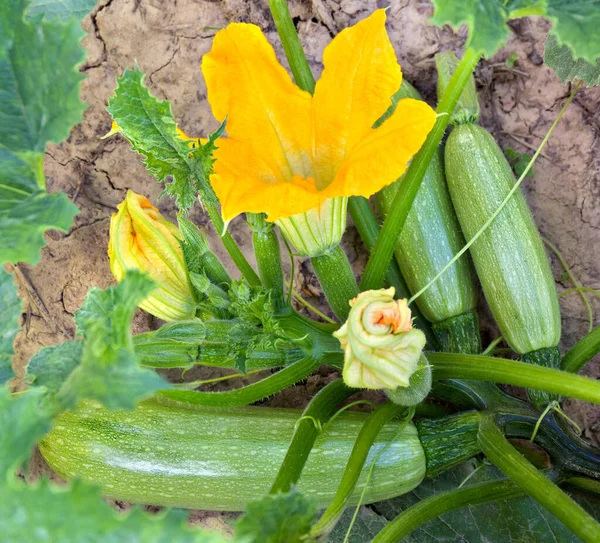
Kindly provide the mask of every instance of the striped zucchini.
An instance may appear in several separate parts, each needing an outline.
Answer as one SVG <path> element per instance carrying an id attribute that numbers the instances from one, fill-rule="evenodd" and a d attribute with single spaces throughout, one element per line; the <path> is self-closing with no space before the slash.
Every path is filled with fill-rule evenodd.
<path id="1" fill-rule="evenodd" d="M 487 302 L 503 336 L 514 351 L 522 355 L 523 360 L 551 367 L 560 367 L 560 356 L 557 348 L 561 335 L 561 318 L 557 292 L 544 246 L 522 191 L 517 191 L 498 216 L 471 247 L 471 253 Z M 448 186 L 460 224 L 467 239 L 472 238 L 498 208 L 516 182 L 513 172 L 502 151 L 490 133 L 475 123 L 478 109 L 474 106 L 465 114 L 455 113 L 454 120 L 456 125 L 447 140 L 445 151 L 445 164 Z M 449 73 L 443 74 L 439 68 L 446 66 L 446 61 L 453 62 L 453 57 L 445 57 L 438 63 L 441 83 L 449 78 Z M 532 393 L 532 399 L 539 404 L 549 399 L 544 393 Z M 474 95 L 474 80 L 468 90 Z"/>
<path id="2" fill-rule="evenodd" d="M 137 503 L 209 510 L 242 510 L 247 502 L 268 492 L 287 450 L 300 410 L 251 407 L 231 409 L 170 405 L 151 400 L 142 403 L 132 412 L 109 411 L 89 402 L 82 403 L 76 412 L 67 412 L 58 417 L 51 432 L 40 443 L 41 453 L 53 469 L 66 480 L 76 477 L 102 486 L 108 497 Z M 376 462 L 363 503 L 386 499 L 405 493 L 416 487 L 426 474 L 426 457 L 436 457 L 436 472 L 445 458 L 447 467 L 463 459 L 466 450 L 476 455 L 476 428 L 471 413 L 464 422 L 459 418 L 449 432 L 445 423 L 439 439 L 435 419 L 424 429 L 428 437 L 422 446 L 416 427 L 410 424 L 399 434 L 399 421 L 390 422 L 380 432 L 367 461 L 367 467 L 382 448 L 392 441 L 391 445 Z M 327 426 L 317 440 L 302 473 L 298 486 L 301 491 L 316 498 L 320 506 L 326 506 L 333 497 L 366 414 L 344 412 Z M 354 492 L 351 503 L 357 504 L 366 481 L 366 469 Z"/>
<path id="3" fill-rule="evenodd" d="M 429 166 L 396 245 L 395 257 L 411 293 L 415 293 L 432 280 L 463 246 L 465 242 L 452 206 L 444 178 L 441 156 L 436 153 Z M 433 329 L 443 350 L 473 354 L 481 352 L 477 317 L 474 312 L 477 301 L 477 291 L 470 257 L 466 254 L 415 301 L 427 320 L 433 323 Z M 384 216 L 388 214 L 402 179 L 378 192 L 376 200 L 380 213 Z M 405 79 L 396 97 L 421 99 L 420 95 Z"/>

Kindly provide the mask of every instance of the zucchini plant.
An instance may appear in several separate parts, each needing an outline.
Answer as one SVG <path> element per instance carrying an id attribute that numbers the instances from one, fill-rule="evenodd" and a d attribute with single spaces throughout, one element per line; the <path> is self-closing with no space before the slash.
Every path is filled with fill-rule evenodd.
<path id="1" fill-rule="evenodd" d="M 539 14 L 556 23 L 548 40 L 547 61 L 565 81 L 577 78 L 594 85 L 598 42 L 572 30 L 575 18 L 592 34 L 597 28 L 592 3 L 487 3 L 483 19 L 480 2 L 434 1 L 436 24 L 468 22 L 470 31 L 463 60 L 440 68 L 440 100 L 435 112 L 405 83 L 385 27 L 386 12 L 380 9 L 336 35 L 324 52 L 324 73 L 314 80 L 285 0 L 268 0 L 295 82 L 281 65 L 259 27 L 233 22 L 217 32 L 201 62 L 211 108 L 220 126 L 214 134 L 187 136 L 178 126 L 168 101 L 158 100 L 146 86 L 141 68 L 125 70 L 107 107 L 113 122 L 110 135 L 124 137 L 180 209 L 175 226 L 145 196 L 129 192 L 110 221 L 109 264 L 117 283 L 102 290 L 92 286 L 75 317 L 75 338 L 41 350 L 31 358 L 18 391 L 11 386 L 13 347 L 22 309 L 9 271 L 0 271 L 0 510 L 5 521 L 1 538 L 8 541 L 163 540 L 215 542 L 397 541 L 421 528 L 441 515 L 456 537 L 464 508 L 490 503 L 527 511 L 523 521 L 542 528 L 533 540 L 563 539 L 600 540 L 594 495 L 600 494 L 600 452 L 576 434 L 556 401 L 562 396 L 600 404 L 600 383 L 576 374 L 600 349 L 600 336 L 596 328 L 559 360 L 560 317 L 555 288 L 541 241 L 519 187 L 580 85 L 580 81 L 517 183 L 492 136 L 474 123 L 478 108 L 471 74 L 482 54 L 491 56 L 507 37 L 506 19 Z M 86 2 L 43 3 L 8 0 L 0 9 L 0 117 L 0 230 L 9 250 L 0 250 L 1 261 L 36 260 L 46 227 L 67 228 L 74 210 L 63 195 L 45 194 L 42 158 L 46 142 L 63 139 L 80 114 L 78 62 L 82 59 L 77 22 Z M 305 317 L 291 303 L 297 295 L 283 273 L 279 234 L 294 253 L 310 260 L 332 310 L 329 316 L 306 304 L 320 319 Z M 522 357 L 522 362 L 481 353 L 469 248 L 488 303 L 509 346 Z M 301 410 L 254 406 L 325 366 L 333 377 Z M 186 515 L 170 508 L 244 511 L 228 537 L 186 526 Z M 359 285 L 341 245 L 348 205 L 371 256 Z M 186 215 L 199 199 L 241 277 L 234 279 L 205 236 Z M 195 366 L 226 368 L 230 380 L 261 372 L 261 377 L 237 388 L 206 390 L 215 380 L 190 381 L 184 372 Z M 35 484 L 17 474 L 36 445 L 51 468 L 69 482 L 62 488 L 45 480 Z M 227 230 L 229 222 L 243 213 L 251 231 L 257 270 Z M 168 509 L 154 518 L 138 509 L 119 517 L 99 496 Z M 165 321 L 160 328 L 133 336 L 130 325 L 137 307 Z M 448 123 L 456 124 L 445 146 L 445 166 L 454 212 L 444 182 L 439 145 Z M 502 391 L 496 383 L 529 388 L 532 401 L 520 400 Z M 412 303 L 431 321 L 439 342 L 429 341 Z M 374 195 L 385 219 L 380 228 L 365 199 Z M 368 526 L 358 508 L 375 501 L 377 506 Z M 161 370 L 181 368 L 183 378 L 167 380 Z M 377 401 L 349 399 L 366 388 Z M 486 516 L 489 527 L 504 526 L 504 519 Z M 483 527 L 478 539 L 497 540 Z M 519 525 L 513 539 L 529 537 Z M 369 412 L 350 411 L 360 404 Z"/>

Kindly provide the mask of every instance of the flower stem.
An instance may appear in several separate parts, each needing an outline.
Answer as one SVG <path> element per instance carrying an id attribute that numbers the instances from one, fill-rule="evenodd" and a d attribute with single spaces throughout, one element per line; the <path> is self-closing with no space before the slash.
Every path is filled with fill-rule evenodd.
<path id="1" fill-rule="evenodd" d="M 320 432 L 317 428 L 318 423 L 322 428 L 335 412 L 339 404 L 356 391 L 346 386 L 340 378 L 329 384 L 314 396 L 304 411 L 296 427 L 286 455 L 281 465 L 270 492 L 272 495 L 281 492 L 288 492 L 297 482 L 314 444 Z"/>
<path id="2" fill-rule="evenodd" d="M 314 93 L 315 82 L 299 39 L 287 4 L 287 0 L 269 0 L 268 3 L 277 30 L 296 83 L 300 88 L 309 92 Z"/>
<path id="3" fill-rule="evenodd" d="M 450 119 L 452 113 L 480 57 L 480 53 L 471 49 L 467 49 L 437 107 L 437 121 L 421 149 L 413 159 L 398 190 L 390 211 L 384 222 L 368 262 L 361 284 L 361 289 L 365 290 L 381 288 L 386 271 L 392 258 L 397 240 L 429 164 L 440 143 Z"/>
<path id="4" fill-rule="evenodd" d="M 266 222 L 264 214 L 254 214 L 248 213 L 246 217 L 249 225 L 253 232 L 252 236 L 253 246 L 256 258 L 259 273 L 263 286 L 272 292 L 273 300 L 277 303 L 282 303 L 284 294 L 284 279 L 281 261 L 281 256 L 279 242 L 278 238 L 275 232 L 273 223 Z"/>
<path id="5" fill-rule="evenodd" d="M 445 353 L 427 353 L 427 357 L 433 367 L 433 378 L 437 380 L 442 379 L 467 379 L 488 381 L 545 391 L 600 404 L 600 382 L 593 379 L 558 370 L 517 361 L 480 355 L 472 355 Z"/>
<path id="6" fill-rule="evenodd" d="M 350 308 L 349 301 L 358 295 L 359 291 L 357 283 L 354 274 L 346 256 L 341 247 L 337 246 L 329 253 L 316 257 L 311 258 L 311 263 L 331 308 L 340 321 L 343 322 L 347 319 Z"/>
<path id="7" fill-rule="evenodd" d="M 225 227 L 223 220 L 217 206 L 211 202 L 205 201 L 204 204 L 211 220 L 216 230 L 221 236 L 221 240 L 225 248 L 240 271 L 242 275 L 251 286 L 260 286 L 261 284 L 259 277 L 251 266 L 228 231 L 224 231 Z"/>
<path id="8" fill-rule="evenodd" d="M 332 502 L 312 529 L 310 535 L 314 537 L 329 533 L 341 516 L 353 492 L 372 446 L 378 434 L 385 424 L 407 408 L 389 402 L 380 406 L 377 410 L 373 412 L 365 422 L 357 438 L 343 476 L 335 496 Z"/>
<path id="9" fill-rule="evenodd" d="M 487 417 L 480 423 L 479 436 L 479 442 L 486 457 L 511 479 L 516 485 L 555 516 L 585 542 L 595 542 L 600 541 L 600 524 L 572 499 L 557 486 L 540 472 L 511 445 L 496 425 L 492 418 Z"/>
<path id="10" fill-rule="evenodd" d="M 563 358 L 561 364 L 563 370 L 567 372 L 578 373 L 583 367 L 589 361 L 600 352 L 600 325 L 585 336 L 568 351 Z"/>
<path id="11" fill-rule="evenodd" d="M 370 207 L 367 199 L 360 196 L 352 196 L 348 202 L 348 208 L 354 223 L 367 250 L 371 251 L 374 245 L 380 229 L 377 218 Z M 386 273 L 386 281 L 389 286 L 393 286 L 396 291 L 396 297 L 401 298 L 408 298 L 410 293 L 399 268 L 395 261 L 391 260 Z M 414 325 L 426 334 L 428 344 L 434 350 L 437 346 L 437 341 L 432 331 L 429 323 L 423 316 L 417 306 L 411 308 L 412 313 L 416 320 Z"/>
<path id="12" fill-rule="evenodd" d="M 470 505 L 475 505 L 497 500 L 514 498 L 524 494 L 512 481 L 502 480 L 471 486 L 437 494 L 421 501 L 404 511 L 380 531 L 371 542 L 374 543 L 396 543 L 424 524 L 441 515 Z"/>

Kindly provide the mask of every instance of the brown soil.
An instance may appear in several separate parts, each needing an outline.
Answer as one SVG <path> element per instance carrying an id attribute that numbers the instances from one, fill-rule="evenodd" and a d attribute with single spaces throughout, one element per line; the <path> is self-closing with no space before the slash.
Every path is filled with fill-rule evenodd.
<path id="1" fill-rule="evenodd" d="M 20 369 L 39 348 L 74 338 L 73 316 L 90 286 L 106 287 L 113 282 L 106 253 L 109 219 L 128 188 L 143 194 L 156 203 L 161 188 L 147 172 L 137 156 L 122 138 L 99 139 L 109 131 L 111 120 L 105 108 L 115 86 L 115 78 L 137 62 L 147 76 L 146 81 L 154 95 L 171 101 L 177 121 L 190 135 L 203 135 L 215 128 L 199 66 L 202 55 L 208 51 L 217 28 L 235 20 L 259 24 L 285 63 L 281 47 L 264 0 L 100 0 L 94 12 L 82 22 L 88 34 L 83 43 L 90 54 L 82 70 L 87 76 L 81 93 L 88 106 L 82 123 L 74 128 L 67 143 L 47 149 L 45 165 L 49 191 L 65 191 L 81 209 L 69 233 L 49 232 L 40 264 L 33 268 L 21 265 L 19 279 L 26 309 L 24 330 L 18 337 L 16 363 Z M 542 234 L 560 248 L 576 276 L 587 286 L 600 289 L 600 181 L 600 146 L 596 145 L 600 129 L 600 89 L 581 90 L 535 167 L 536 177 L 525 181 L 524 188 Z M 570 92 L 542 62 L 544 37 L 549 25 L 536 18 L 515 22 L 509 44 L 494 58 L 481 62 L 476 75 L 481 93 L 484 126 L 492 131 L 502 147 L 529 153 L 537 147 Z M 434 53 L 447 49 L 460 51 L 466 33 L 437 29 L 427 23 L 433 8 L 421 0 L 391 0 L 388 28 L 405 75 L 431 102 L 435 95 Z M 291 0 L 291 10 L 315 74 L 320 73 L 323 48 L 337 32 L 386 4 L 378 0 Z M 562 348 L 567 349 L 586 332 L 588 322 L 580 299 L 574 294 L 562 300 L 564 334 Z M 579 402 L 567 401 L 567 412 L 580 424 L 586 437 L 597 440 L 600 408 Z M 306 262 L 297 261 L 295 284 L 312 302 L 324 305 L 319 286 Z M 278 405 L 302 405 L 323 378 L 316 376 L 272 401 Z M 354 229 L 349 228 L 344 245 L 359 275 L 366 260 Z M 225 254 L 205 215 L 197 208 L 192 218 L 207 230 L 217 254 Z M 248 230 L 239 220 L 230 229 L 252 261 Z M 206 526 L 226 528 L 219 514 L 195 513 L 193 518 Z M 157 327 L 157 321 L 140 312 L 134 321 L 134 333 Z M 557 259 L 551 257 L 559 291 L 572 286 L 564 277 Z M 165 198 L 157 204 L 166 216 L 175 220 L 175 203 Z M 600 374 L 598 361 L 587 366 L 585 374 L 596 377 Z M 510 69 L 504 61 L 516 53 L 517 63 Z M 593 298 L 592 304 L 598 312 L 600 303 Z"/>

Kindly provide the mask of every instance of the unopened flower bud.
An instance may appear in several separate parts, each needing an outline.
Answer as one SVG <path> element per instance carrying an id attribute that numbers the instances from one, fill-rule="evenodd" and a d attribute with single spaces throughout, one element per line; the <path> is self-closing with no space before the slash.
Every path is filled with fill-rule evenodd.
<path id="1" fill-rule="evenodd" d="M 159 285 L 143 303 L 139 306 L 149 313 L 165 321 L 171 321 L 191 319 L 195 316 L 196 303 L 180 243 L 181 236 L 178 229 L 161 215 L 159 211 L 146 198 L 129 190 L 125 199 L 118 207 L 118 211 L 111 218 L 108 254 L 110 258 L 110 268 L 118 282 L 122 279 L 126 270 L 135 269 L 146 272 Z"/>
<path id="2" fill-rule="evenodd" d="M 408 387 L 410 378 L 416 370 L 421 354 L 426 342 L 425 335 L 419 330 L 412 327 L 411 313 L 406 300 L 394 300 L 395 288 L 365 291 L 351 302 L 352 308 L 345 324 L 333 335 L 339 339 L 344 353 L 344 362 L 343 377 L 346 384 L 351 387 L 373 389 L 395 389 L 399 387 Z"/>

